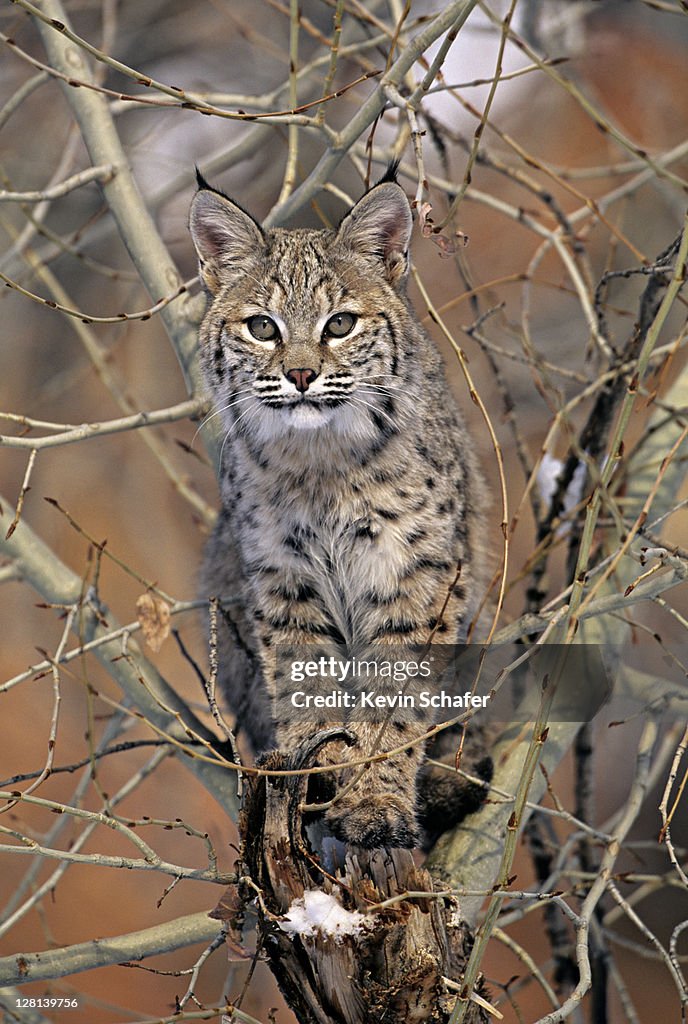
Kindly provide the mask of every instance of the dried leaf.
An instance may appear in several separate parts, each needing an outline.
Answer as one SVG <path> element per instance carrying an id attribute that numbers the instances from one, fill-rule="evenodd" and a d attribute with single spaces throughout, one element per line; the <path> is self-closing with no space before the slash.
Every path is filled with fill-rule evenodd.
<path id="1" fill-rule="evenodd" d="M 428 237 L 432 235 L 433 231 L 433 222 L 429 215 L 432 209 L 432 204 L 426 201 L 421 204 L 418 210 L 419 218 L 419 224 L 423 237 Z"/>
<path id="2" fill-rule="evenodd" d="M 137 617 L 146 641 L 153 651 L 158 652 L 170 632 L 170 607 L 165 600 L 151 593 L 145 593 L 138 598 L 136 604 Z"/>
<path id="3" fill-rule="evenodd" d="M 422 236 L 430 239 L 438 248 L 440 257 L 448 258 L 456 252 L 457 246 L 464 247 L 468 246 L 469 238 L 465 233 L 459 230 L 455 231 L 455 239 L 443 234 L 441 229 L 435 226 L 433 220 L 429 215 L 433 208 L 431 204 L 427 201 L 420 204 L 418 208 L 419 225 Z"/>
<path id="4" fill-rule="evenodd" d="M 241 945 L 241 932 L 244 909 L 244 903 L 236 885 L 230 885 L 225 891 L 216 907 L 207 915 L 213 919 L 225 922 L 227 926 L 226 943 L 230 950 L 241 959 L 249 959 L 252 954 Z"/>
<path id="5" fill-rule="evenodd" d="M 438 247 L 440 251 L 439 254 L 441 258 L 448 258 L 456 252 L 456 247 L 453 240 L 441 234 L 432 234 L 430 237 L 432 242 Z"/>
<path id="6" fill-rule="evenodd" d="M 217 905 L 209 914 L 212 919 L 217 920 L 225 921 L 231 924 L 244 912 L 244 903 L 239 893 L 238 887 L 233 883 L 223 893 Z"/>

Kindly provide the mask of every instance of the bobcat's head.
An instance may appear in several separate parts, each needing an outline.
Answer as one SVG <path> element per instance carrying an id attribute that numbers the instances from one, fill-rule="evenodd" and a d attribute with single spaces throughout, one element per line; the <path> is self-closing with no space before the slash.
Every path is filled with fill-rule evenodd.
<path id="1" fill-rule="evenodd" d="M 200 187 L 191 206 L 190 227 L 199 260 L 200 278 L 210 300 L 201 330 L 202 358 L 205 374 L 227 429 L 253 433 L 265 440 L 296 430 L 314 431 L 326 425 L 342 434 L 370 438 L 397 411 L 408 343 L 409 312 L 403 296 L 408 263 L 407 253 L 412 220 L 407 196 L 390 174 L 364 195 L 335 230 L 265 230 L 242 208 L 199 178 Z"/>

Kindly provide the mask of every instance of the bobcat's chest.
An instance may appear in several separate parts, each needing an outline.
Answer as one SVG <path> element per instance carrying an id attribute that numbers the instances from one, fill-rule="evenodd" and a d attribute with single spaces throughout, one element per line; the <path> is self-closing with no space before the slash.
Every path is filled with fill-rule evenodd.
<path id="1" fill-rule="evenodd" d="M 407 570 L 409 554 L 404 535 L 408 527 L 408 515 L 380 507 L 373 495 L 355 494 L 346 486 L 337 489 L 312 483 L 310 487 L 276 501 L 274 494 L 259 501 L 255 491 L 251 508 L 237 509 L 240 544 L 250 586 L 261 609 L 274 617 L 275 604 L 285 595 L 294 594 L 293 601 L 285 606 L 295 620 L 303 614 L 303 593 L 349 643 L 368 640 L 366 625 L 369 608 L 398 590 L 399 581 Z"/>

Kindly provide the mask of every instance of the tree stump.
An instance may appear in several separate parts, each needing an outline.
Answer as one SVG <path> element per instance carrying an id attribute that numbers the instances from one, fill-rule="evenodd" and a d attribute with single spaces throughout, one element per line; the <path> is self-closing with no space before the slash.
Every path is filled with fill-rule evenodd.
<path id="1" fill-rule="evenodd" d="M 434 896 L 430 873 L 416 866 L 411 851 L 346 847 L 343 867 L 334 875 L 325 870 L 305 839 L 300 806 L 305 798 L 307 775 L 252 778 L 247 787 L 241 819 L 244 871 L 252 884 L 244 882 L 244 897 L 255 900 L 257 887 L 261 894 L 257 900 L 261 945 L 288 1003 L 302 1024 L 370 1024 L 371 1020 L 384 1020 L 386 1024 L 439 1024 L 447 1022 L 460 992 L 462 972 L 473 941 L 454 898 Z M 344 729 L 330 729 L 306 741 L 293 758 L 274 753 L 261 765 L 267 769 L 306 769 L 312 766 L 320 746 L 335 739 L 351 739 Z M 471 999 L 467 1021 L 477 1024 L 490 1020 L 484 1008 Z M 476 994 L 485 998 L 482 982 Z"/>

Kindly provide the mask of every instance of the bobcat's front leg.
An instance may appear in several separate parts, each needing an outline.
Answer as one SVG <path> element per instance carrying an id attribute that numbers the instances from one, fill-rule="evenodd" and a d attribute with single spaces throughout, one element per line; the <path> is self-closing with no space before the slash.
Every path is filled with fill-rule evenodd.
<path id="1" fill-rule="evenodd" d="M 417 776 L 424 757 L 423 737 L 428 724 L 426 712 L 421 708 L 420 693 L 421 685 L 417 679 L 389 677 L 363 674 L 352 691 L 354 702 L 346 723 L 358 741 L 346 752 L 347 759 L 357 762 L 338 776 L 339 791 L 326 813 L 326 821 L 339 838 L 364 847 L 398 847 L 413 848 L 419 844 L 419 831 L 417 823 Z M 364 663 L 401 665 L 408 658 L 399 659 L 399 651 L 380 645 L 366 655 Z"/>
<path id="2" fill-rule="evenodd" d="M 348 726 L 358 741 L 346 751 L 345 758 L 361 763 L 366 757 L 380 758 L 365 764 L 355 764 L 338 775 L 338 790 L 325 815 L 325 820 L 336 836 L 350 843 L 368 848 L 387 847 L 413 848 L 419 845 L 419 832 L 416 813 L 416 780 L 423 757 L 423 743 L 411 743 L 419 733 L 419 728 L 397 722 L 349 721 Z M 405 748 L 397 754 L 388 752 L 401 746 Z"/>
<path id="3" fill-rule="evenodd" d="M 357 738 L 351 747 L 340 741 L 325 744 L 318 756 L 319 766 L 351 764 L 328 773 L 314 773 L 309 788 L 309 802 L 326 804 L 325 821 L 335 835 L 344 841 L 369 848 L 388 847 L 415 847 L 420 839 L 416 819 L 416 777 L 423 759 L 422 744 L 412 742 L 425 732 L 425 713 L 418 711 L 417 681 L 393 682 L 353 677 L 357 661 L 325 644 L 304 643 L 300 636 L 297 643 L 282 643 L 275 649 L 268 669 L 273 700 L 276 742 L 281 751 L 294 752 L 305 737 L 329 728 L 346 726 Z M 377 660 L 391 656 L 380 647 L 374 652 Z M 348 665 L 348 672 L 338 671 Z"/>

